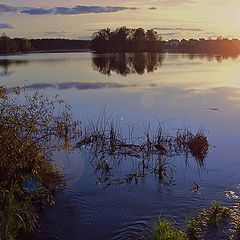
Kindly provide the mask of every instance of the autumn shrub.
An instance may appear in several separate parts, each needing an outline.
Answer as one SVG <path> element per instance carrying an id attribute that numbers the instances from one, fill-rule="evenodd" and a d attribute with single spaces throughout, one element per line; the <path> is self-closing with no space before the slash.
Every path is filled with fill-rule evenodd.
<path id="1" fill-rule="evenodd" d="M 30 96 L 26 93 L 24 89 L 16 88 L 10 90 L 0 86 L 0 221 L 0 239 L 14 239 L 17 235 L 18 231 L 31 231 L 35 229 L 38 223 L 35 204 L 54 204 L 53 193 L 54 191 L 64 186 L 65 183 L 62 174 L 54 164 L 53 157 L 54 152 L 70 145 L 77 130 L 77 122 L 73 121 L 70 111 L 70 107 L 58 97 L 50 98 L 43 95 L 37 92 Z"/>

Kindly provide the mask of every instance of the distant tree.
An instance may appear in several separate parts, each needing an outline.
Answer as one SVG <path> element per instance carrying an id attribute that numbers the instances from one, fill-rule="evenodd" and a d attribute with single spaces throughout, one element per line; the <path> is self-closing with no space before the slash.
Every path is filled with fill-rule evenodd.
<path id="1" fill-rule="evenodd" d="M 148 44 L 147 45 L 147 50 L 149 51 L 154 50 L 158 50 L 159 44 L 160 41 L 162 40 L 160 35 L 155 31 L 152 29 L 148 30 L 147 29 L 145 36 L 146 40 Z"/>
<path id="2" fill-rule="evenodd" d="M 157 32 L 152 29 L 148 30 L 146 32 L 146 40 L 151 41 L 156 41 L 161 39 L 161 38 L 158 34 Z"/>
<path id="3" fill-rule="evenodd" d="M 111 32 L 111 34 L 110 41 L 112 49 L 119 49 L 117 50 L 121 51 L 127 48 L 128 44 L 129 39 L 130 41 L 130 36 L 131 30 L 125 26 L 118 28 L 115 31 Z"/>
<path id="4" fill-rule="evenodd" d="M 103 52 L 107 50 L 108 48 L 108 44 L 110 39 L 111 33 L 111 31 L 108 27 L 107 29 L 103 29 L 93 34 L 92 39 L 91 47 L 94 49 L 98 49 L 101 52 Z"/>
<path id="5" fill-rule="evenodd" d="M 92 40 L 91 49 L 97 52 L 128 52 L 126 51 L 133 52 L 137 52 L 150 51 L 161 50 L 161 38 L 157 32 L 152 29 L 145 31 L 143 28 L 131 29 L 124 26 L 112 31 L 109 28 L 100 30 L 92 35 Z"/>
<path id="6" fill-rule="evenodd" d="M 5 53 L 10 53 L 17 52 L 17 46 L 15 42 L 4 34 L 0 37 L 0 52 Z"/>
<path id="7" fill-rule="evenodd" d="M 33 50 L 32 44 L 31 44 L 30 40 L 26 39 L 22 39 L 16 38 L 18 39 L 14 39 L 15 42 L 17 46 L 18 51 L 23 52 L 27 52 Z"/>
<path id="8" fill-rule="evenodd" d="M 134 30 L 133 29 L 132 40 L 133 40 L 135 45 L 136 51 L 144 51 L 146 46 L 145 45 L 145 32 L 143 28 L 139 28 Z"/>

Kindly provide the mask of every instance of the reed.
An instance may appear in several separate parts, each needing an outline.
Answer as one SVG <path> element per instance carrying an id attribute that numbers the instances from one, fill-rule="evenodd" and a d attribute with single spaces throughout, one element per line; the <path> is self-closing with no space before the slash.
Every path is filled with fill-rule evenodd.
<path id="1" fill-rule="evenodd" d="M 137 182 L 135 178 L 142 178 L 149 174 L 155 174 L 158 178 L 160 183 L 171 184 L 173 181 L 172 175 L 174 166 L 171 159 L 178 156 L 192 156 L 197 162 L 200 167 L 204 166 L 205 161 L 210 147 L 203 130 L 199 130 L 195 135 L 187 128 L 180 130 L 180 129 L 173 135 L 165 134 L 166 131 L 160 123 L 155 131 L 149 123 L 148 128 L 140 128 L 136 126 L 127 125 L 128 129 L 128 136 L 124 136 L 122 132 L 127 132 L 122 125 L 120 121 L 114 121 L 114 119 L 106 116 L 106 110 L 103 109 L 96 123 L 89 121 L 82 126 L 80 139 L 77 144 L 77 147 L 85 151 L 86 150 L 90 152 L 92 157 L 91 162 L 95 162 L 94 166 L 96 172 L 101 172 L 100 184 L 109 186 L 116 183 L 121 184 L 126 183 Z M 116 169 L 112 164 L 116 161 L 120 162 L 123 159 L 134 162 L 136 166 L 131 172 L 124 175 L 125 176 L 114 177 L 113 171 Z M 102 175 L 108 175 L 107 178 Z"/>

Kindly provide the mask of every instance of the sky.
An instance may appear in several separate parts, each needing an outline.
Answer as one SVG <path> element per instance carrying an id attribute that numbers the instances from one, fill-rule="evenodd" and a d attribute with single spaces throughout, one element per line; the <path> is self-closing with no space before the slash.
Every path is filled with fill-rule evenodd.
<path id="1" fill-rule="evenodd" d="M 43 0 L 39 1 L 35 0 L 0 0 L 0 32 L 4 33 L 11 37 L 42 38 L 60 38 L 83 39 L 90 39 L 93 32 L 106 27 L 113 29 L 123 26 L 134 28 L 155 29 L 161 35 L 164 40 L 172 39 L 193 38 L 214 38 L 221 36 L 231 38 L 240 38 L 240 0 L 82 0 Z"/>

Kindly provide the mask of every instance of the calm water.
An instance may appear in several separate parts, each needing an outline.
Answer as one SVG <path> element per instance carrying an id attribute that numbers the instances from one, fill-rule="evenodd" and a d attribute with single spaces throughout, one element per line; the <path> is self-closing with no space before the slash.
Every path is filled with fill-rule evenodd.
<path id="1" fill-rule="evenodd" d="M 107 113 L 120 121 L 123 126 L 132 125 L 141 127 L 150 122 L 154 128 L 160 121 L 169 132 L 188 126 L 195 133 L 200 127 L 204 128 L 209 141 L 212 145 L 204 167 L 200 168 L 193 158 L 189 158 L 187 164 L 184 157 L 176 157 L 171 160 L 171 175 L 174 184 L 161 183 L 154 174 L 150 174 L 136 184 L 113 185 L 105 188 L 97 183 L 101 176 L 90 163 L 91 157 L 87 151 L 77 150 L 71 154 L 61 153 L 57 154 L 56 159 L 70 181 L 69 185 L 66 190 L 57 194 L 56 205 L 51 208 L 47 208 L 42 211 L 41 233 L 37 239 L 82 239 L 86 240 L 139 239 L 158 216 L 166 216 L 174 220 L 177 225 L 181 225 L 187 215 L 196 213 L 199 208 L 205 207 L 214 199 L 225 202 L 224 190 L 232 188 L 240 182 L 239 172 L 240 168 L 240 127 L 239 123 L 240 115 L 240 57 L 178 54 L 160 54 L 93 55 L 89 53 L 66 53 L 64 54 L 39 54 L 0 57 L 0 85 L 12 86 L 27 85 L 29 91 L 39 90 L 50 95 L 58 94 L 73 106 L 74 117 L 83 121 L 89 119 L 96 120 L 102 107 L 106 105 Z M 128 173 L 135 167 L 133 162 L 125 160 L 115 166 L 118 172 Z M 195 181 L 202 186 L 201 194 L 195 194 L 190 190 Z"/>

